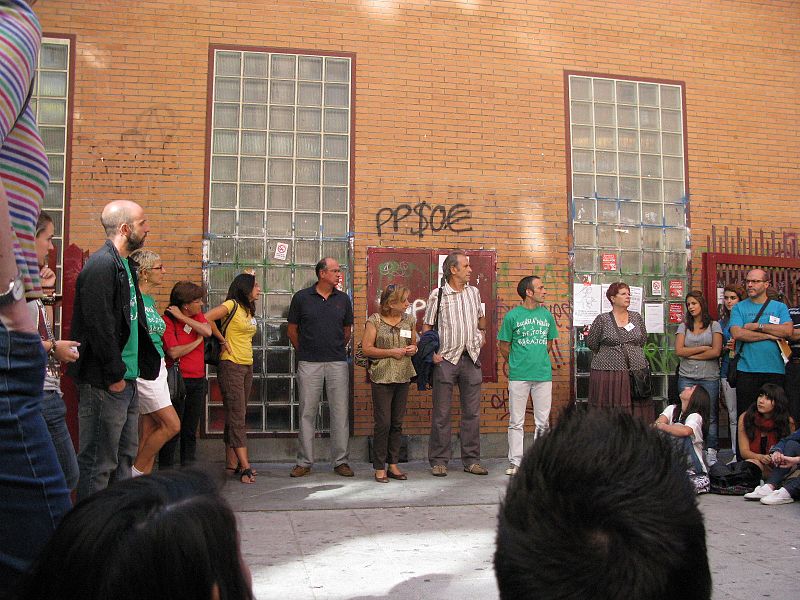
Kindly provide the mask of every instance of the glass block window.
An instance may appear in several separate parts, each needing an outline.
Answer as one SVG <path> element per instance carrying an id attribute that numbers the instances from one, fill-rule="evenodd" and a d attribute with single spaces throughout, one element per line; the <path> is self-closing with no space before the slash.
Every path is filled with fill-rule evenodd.
<path id="1" fill-rule="evenodd" d="M 209 307 L 221 303 L 234 276 L 246 269 L 253 269 L 264 291 L 257 313 L 258 332 L 254 340 L 254 384 L 247 413 L 248 430 L 254 433 L 291 433 L 299 430 L 293 348 L 288 340 L 286 319 L 292 294 L 316 281 L 314 266 L 322 256 L 336 257 L 343 269 L 345 289 L 351 290 L 349 214 L 351 159 L 351 61 L 350 57 L 225 50 L 218 49 L 214 52 L 208 208 L 204 271 Z M 221 397 L 212 370 L 206 424 L 207 433 L 220 433 L 224 424 Z M 328 431 L 327 404 L 323 401 L 318 420 L 319 431 Z"/>
<path id="2" fill-rule="evenodd" d="M 72 109 L 70 105 L 70 41 L 66 39 L 43 38 L 36 75 L 36 80 L 31 98 L 30 105 L 35 114 L 48 159 L 50 183 L 45 195 L 43 209 L 53 217 L 55 232 L 53 243 L 56 249 L 57 265 L 56 293 L 60 294 L 62 287 L 62 268 L 65 216 L 68 205 L 66 194 L 68 142 L 69 115 Z M 55 314 L 56 336 L 60 328 L 60 309 L 56 309 Z"/>
<path id="3" fill-rule="evenodd" d="M 575 282 L 610 283 L 621 280 L 643 289 L 643 302 L 664 304 L 665 334 L 652 333 L 645 351 L 655 372 L 657 395 L 663 397 L 667 394 L 667 374 L 673 371 L 677 360 L 674 355 L 674 341 L 677 324 L 670 323 L 670 303 L 681 303 L 686 292 L 689 239 L 688 235 L 682 89 L 680 85 L 586 76 L 570 75 L 568 79 L 573 246 Z M 575 370 L 577 398 L 586 398 L 591 354 L 575 327 Z"/>

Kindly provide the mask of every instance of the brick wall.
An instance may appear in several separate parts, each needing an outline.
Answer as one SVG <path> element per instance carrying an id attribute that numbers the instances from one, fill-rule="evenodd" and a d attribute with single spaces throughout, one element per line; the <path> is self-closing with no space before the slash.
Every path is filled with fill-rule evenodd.
<path id="1" fill-rule="evenodd" d="M 516 302 L 515 281 L 532 271 L 545 274 L 551 304 L 569 303 L 568 208 L 566 192 L 564 70 L 683 81 L 686 86 L 689 179 L 695 271 L 699 271 L 699 254 L 712 224 L 783 230 L 799 227 L 797 211 L 800 43 L 800 5 L 797 1 L 745 2 L 638 2 L 382 0 L 247 2 L 142 1 L 133 3 L 61 0 L 36 4 L 45 32 L 76 35 L 70 241 L 91 250 L 103 241 L 97 215 L 104 202 L 120 198 L 138 200 L 146 209 L 152 225 L 148 245 L 161 253 L 171 278 L 200 279 L 203 216 L 209 43 L 355 53 L 355 183 L 352 209 L 355 239 L 354 283 L 358 338 L 365 320 L 366 249 L 371 246 L 430 248 L 496 249 L 499 317 Z M 417 198 L 440 204 L 464 203 L 472 210 L 469 233 L 427 232 L 423 239 L 404 231 L 376 236 L 375 211 Z M 484 385 L 483 422 L 485 430 L 500 432 L 504 428 L 503 377 L 497 384 Z M 559 321 L 566 364 L 555 370 L 555 404 L 564 405 L 570 396 L 568 314 Z M 356 434 L 368 434 L 372 422 L 368 390 L 357 369 L 354 402 Z M 429 396 L 412 396 L 406 431 L 420 434 L 427 431 Z"/>

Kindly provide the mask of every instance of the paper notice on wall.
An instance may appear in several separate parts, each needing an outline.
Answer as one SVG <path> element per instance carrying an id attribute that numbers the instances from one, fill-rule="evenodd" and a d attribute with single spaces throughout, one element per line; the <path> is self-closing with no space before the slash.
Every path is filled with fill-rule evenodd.
<path id="1" fill-rule="evenodd" d="M 280 242 L 276 243 L 274 258 L 277 260 L 286 260 L 288 254 L 288 250 L 289 246 L 288 243 Z"/>
<path id="2" fill-rule="evenodd" d="M 611 284 L 601 284 L 601 312 L 609 312 L 612 308 L 611 304 L 607 298 L 607 292 Z"/>
<path id="3" fill-rule="evenodd" d="M 662 296 L 663 292 L 662 281 L 660 280 L 651 280 L 651 296 Z"/>
<path id="4" fill-rule="evenodd" d="M 601 312 L 601 285 L 587 285 L 579 283 L 573 285 L 573 326 L 578 326 L 591 325 L 594 320 Z"/>
<path id="5" fill-rule="evenodd" d="M 444 271 L 443 270 L 443 264 L 448 255 L 438 255 L 438 267 L 437 284 L 437 288 L 441 284 L 443 276 Z"/>
<path id="6" fill-rule="evenodd" d="M 661 303 L 645 303 L 644 308 L 644 313 L 643 317 L 645 322 L 645 326 L 648 333 L 664 333 L 664 305 Z"/>
<path id="7" fill-rule="evenodd" d="M 630 289 L 631 296 L 631 300 L 629 310 L 641 313 L 642 309 L 643 288 L 639 287 L 631 286 Z"/>
<path id="8" fill-rule="evenodd" d="M 720 306 L 724 304 L 724 288 L 718 287 L 716 290 L 717 302 L 718 306 Z"/>

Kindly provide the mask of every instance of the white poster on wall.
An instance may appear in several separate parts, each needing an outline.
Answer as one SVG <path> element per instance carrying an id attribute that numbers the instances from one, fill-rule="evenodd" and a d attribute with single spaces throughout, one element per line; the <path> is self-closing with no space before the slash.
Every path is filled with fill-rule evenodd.
<path id="1" fill-rule="evenodd" d="M 578 326 L 591 325 L 595 318 L 601 311 L 601 286 L 596 284 L 588 285 L 578 283 L 573 285 L 573 326 Z"/>
<path id="2" fill-rule="evenodd" d="M 648 333 L 664 333 L 664 307 L 663 303 L 646 303 L 644 306 L 644 313 L 643 317 L 645 322 L 645 326 Z"/>
<path id="3" fill-rule="evenodd" d="M 631 301 L 629 309 L 636 312 L 642 313 L 642 308 L 643 288 L 639 287 L 631 286 L 630 290 L 631 296 Z"/>

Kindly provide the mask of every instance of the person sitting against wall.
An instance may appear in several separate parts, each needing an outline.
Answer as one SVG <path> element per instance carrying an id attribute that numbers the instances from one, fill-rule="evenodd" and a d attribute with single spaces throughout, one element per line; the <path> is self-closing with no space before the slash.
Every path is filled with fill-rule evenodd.
<path id="1" fill-rule="evenodd" d="M 779 442 L 795 431 L 796 426 L 788 411 L 788 402 L 783 388 L 775 384 L 765 384 L 760 388 L 757 400 L 739 417 L 739 448 L 742 458 L 758 466 L 761 471 L 765 483 L 744 496 L 749 500 L 759 500 L 771 494 L 787 473 L 782 471 L 776 475 L 773 471 L 774 463 L 771 449 L 778 447 Z"/>
<path id="2" fill-rule="evenodd" d="M 745 499 L 759 499 L 764 505 L 775 505 L 791 503 L 800 498 L 800 477 L 796 476 L 789 478 L 788 476 L 795 471 L 800 463 L 800 431 L 796 431 L 780 441 L 769 450 L 773 468 L 765 484 L 745 495 Z M 783 482 L 782 488 L 777 487 Z"/>
<path id="3" fill-rule="evenodd" d="M 654 423 L 655 429 L 667 435 L 681 454 L 685 456 L 691 472 L 690 476 L 698 493 L 707 492 L 710 483 L 705 475 L 708 469 L 704 461 L 703 446 L 709 427 L 710 398 L 706 389 L 699 385 L 692 385 L 681 390 L 679 395 L 680 403 L 667 406 Z"/>
<path id="4" fill-rule="evenodd" d="M 207 474 L 191 470 L 172 471 L 120 481 L 80 502 L 64 518 L 30 571 L 11 595 L 11 600 L 132 600 L 163 598 L 173 600 L 253 600 L 250 571 L 242 559 L 235 515 Z"/>

